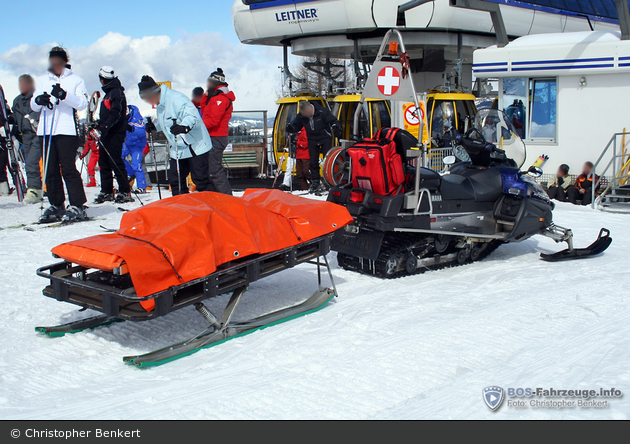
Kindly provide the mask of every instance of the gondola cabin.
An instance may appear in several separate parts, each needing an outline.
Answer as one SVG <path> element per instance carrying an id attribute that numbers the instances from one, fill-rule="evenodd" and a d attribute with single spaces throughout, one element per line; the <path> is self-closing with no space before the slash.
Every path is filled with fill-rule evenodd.
<path id="1" fill-rule="evenodd" d="M 371 137 L 381 128 L 391 126 L 391 107 L 389 101 L 372 99 L 366 99 L 363 105 L 363 109 L 360 118 L 360 127 L 358 132 L 359 138 L 367 138 Z M 333 103 L 333 114 L 341 123 L 343 132 L 342 139 L 347 140 L 351 140 L 352 134 L 354 134 L 354 117 L 361 98 L 360 94 L 351 94 L 349 95 L 341 95 L 334 98 Z M 340 141 L 336 140 L 334 144 L 336 146 L 340 145 Z"/>

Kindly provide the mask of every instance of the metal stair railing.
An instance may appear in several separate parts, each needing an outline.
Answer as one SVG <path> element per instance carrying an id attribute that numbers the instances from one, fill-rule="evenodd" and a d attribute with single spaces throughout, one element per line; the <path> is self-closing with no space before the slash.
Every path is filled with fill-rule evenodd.
<path id="1" fill-rule="evenodd" d="M 626 152 L 625 146 L 626 144 L 625 140 L 626 136 L 630 136 L 630 132 L 625 132 L 614 133 L 608 143 L 595 163 L 589 177 L 592 179 L 598 175 L 598 180 L 594 182 L 591 189 L 592 197 L 591 204 L 592 208 L 596 208 L 596 191 L 599 186 L 607 181 L 606 174 L 612 169 L 611 179 L 599 198 L 602 198 L 610 191 L 618 188 L 617 183 L 621 185 L 625 184 L 630 178 L 630 151 Z M 601 172 L 598 170 L 604 159 L 612 148 L 612 154 L 610 159 Z M 622 142 L 618 143 L 619 137 L 622 137 Z"/>

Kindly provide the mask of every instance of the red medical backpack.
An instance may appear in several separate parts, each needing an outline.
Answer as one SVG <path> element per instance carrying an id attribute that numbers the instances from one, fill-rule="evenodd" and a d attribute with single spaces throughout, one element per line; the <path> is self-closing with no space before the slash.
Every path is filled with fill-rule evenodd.
<path id="1" fill-rule="evenodd" d="M 386 135 L 382 135 L 380 130 L 375 134 L 374 139 L 365 139 L 348 149 L 348 154 L 351 159 L 352 187 L 365 189 L 379 195 L 396 195 L 405 190 L 401 185 L 405 180 L 401 156 L 397 152 L 395 143 L 393 139 L 399 130 L 398 128 L 391 128 Z"/>

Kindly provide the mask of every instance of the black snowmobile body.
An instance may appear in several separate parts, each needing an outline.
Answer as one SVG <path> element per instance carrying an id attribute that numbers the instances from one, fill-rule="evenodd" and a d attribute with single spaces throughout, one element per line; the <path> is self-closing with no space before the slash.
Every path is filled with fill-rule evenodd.
<path id="1" fill-rule="evenodd" d="M 559 260 L 576 256 L 573 252 L 571 231 L 554 225 L 552 219 L 553 204 L 539 184 L 529 174 L 519 171 L 515 162 L 494 144 L 485 142 L 479 134 L 469 134 L 457 137 L 455 150 L 458 161 L 442 174 L 426 168 L 419 168 L 420 176 L 415 193 L 413 187 L 417 170 L 407 162 L 415 153 L 400 146 L 408 180 L 404 192 L 394 196 L 377 195 L 368 190 L 352 187 L 352 181 L 346 186 L 332 188 L 328 200 L 345 206 L 354 218 L 354 223 L 336 232 L 333 240 L 332 249 L 338 252 L 338 262 L 343 268 L 383 277 L 394 277 L 452 265 L 458 265 L 482 259 L 503 243 L 522 241 L 540 233 L 569 244 L 569 249 L 556 256 Z M 581 251 L 584 258 L 586 250 L 599 253 L 602 248 L 592 246 Z M 414 202 L 413 194 L 418 196 Z"/>

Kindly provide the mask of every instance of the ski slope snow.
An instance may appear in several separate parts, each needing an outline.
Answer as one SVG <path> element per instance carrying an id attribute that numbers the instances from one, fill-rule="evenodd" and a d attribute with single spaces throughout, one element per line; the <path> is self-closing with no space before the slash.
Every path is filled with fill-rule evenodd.
<path id="1" fill-rule="evenodd" d="M 565 247 L 539 236 L 521 243 L 502 246 L 482 262 L 390 281 L 368 277 L 338 269 L 334 252 L 330 257 L 340 297 L 319 312 L 239 338 L 160 367 L 141 369 L 123 364 L 121 356 L 144 353 L 193 336 L 205 327 L 205 322 L 192 306 L 148 322 L 125 322 L 55 339 L 36 335 L 33 327 L 66 322 L 92 314 L 42 296 L 45 280 L 35 276 L 35 269 L 54 261 L 49 250 L 61 242 L 103 233 L 99 225 L 116 228 L 122 216 L 116 205 L 91 206 L 89 215 L 105 219 L 66 227 L 0 230 L 0 419 L 418 419 L 427 418 L 544 419 L 629 418 L 630 394 L 609 401 L 609 408 L 542 409 L 503 407 L 492 413 L 482 402 L 481 390 L 486 386 L 574 389 L 616 388 L 628 392 L 630 383 L 630 276 L 625 262 L 630 246 L 626 232 L 630 217 L 559 203 L 555 215 L 556 223 L 573 228 L 577 246 L 586 246 L 595 239 L 601 226 L 609 228 L 615 241 L 602 257 L 566 263 L 545 263 L 538 258 L 539 252 L 552 252 Z M 303 265 L 252 284 L 237 317 L 244 319 L 302 301 L 316 288 L 316 272 L 313 266 Z M 37 220 L 39 206 L 23 206 L 12 197 L 0 197 L 0 228 Z M 228 300 L 221 296 L 206 304 L 219 312 Z M 158 199 L 155 190 L 145 197 L 146 201 Z"/>

